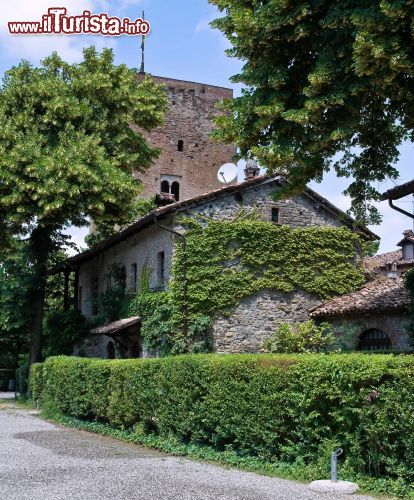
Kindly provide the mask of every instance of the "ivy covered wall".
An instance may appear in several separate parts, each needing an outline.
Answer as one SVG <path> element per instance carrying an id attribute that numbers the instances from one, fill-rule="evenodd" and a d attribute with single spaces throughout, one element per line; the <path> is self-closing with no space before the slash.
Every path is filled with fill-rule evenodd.
<path id="1" fill-rule="evenodd" d="M 361 286 L 365 282 L 364 272 L 358 261 L 362 243 L 360 237 L 349 229 L 330 227 L 293 228 L 264 221 L 253 215 L 241 215 L 231 220 L 200 219 L 186 218 L 180 222 L 186 227 L 187 250 L 185 258 L 181 245 L 177 242 L 173 263 L 173 276 L 168 293 L 159 294 L 159 307 L 154 303 L 155 296 L 151 293 L 151 311 L 150 315 L 144 297 L 138 297 L 132 304 L 131 313 L 143 315 L 142 333 L 148 340 L 153 348 L 157 348 L 157 343 L 165 348 L 179 351 L 209 349 L 206 340 L 208 332 L 214 349 L 237 352 L 257 350 L 260 342 L 273 333 L 278 319 L 277 309 L 282 306 L 285 321 L 294 320 L 297 311 L 306 316 L 308 309 L 323 299 L 350 292 Z M 244 329 L 251 342 L 241 341 L 242 346 L 233 344 L 232 339 L 221 349 L 220 344 L 221 331 L 217 330 L 220 323 L 227 338 L 232 327 L 238 333 Z M 255 297 L 263 298 L 264 294 L 269 305 L 253 322 L 254 310 L 243 314 L 239 310 L 248 300 L 253 309 Z M 185 305 L 184 280 L 184 257 L 186 261 L 187 294 L 189 329 L 189 338 L 183 338 L 182 328 Z M 155 314 L 163 318 L 161 328 L 152 321 Z M 165 313 L 168 304 L 170 315 Z"/>

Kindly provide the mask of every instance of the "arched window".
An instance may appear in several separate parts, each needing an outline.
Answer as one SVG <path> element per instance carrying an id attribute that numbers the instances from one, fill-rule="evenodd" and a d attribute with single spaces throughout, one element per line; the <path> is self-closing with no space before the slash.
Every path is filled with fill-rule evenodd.
<path id="1" fill-rule="evenodd" d="M 179 182 L 175 181 L 172 183 L 171 190 L 171 194 L 174 195 L 175 200 L 178 201 L 179 201 L 180 190 L 180 186 Z"/>
<path id="2" fill-rule="evenodd" d="M 183 152 L 184 150 L 184 142 L 183 140 L 179 140 L 178 142 L 177 149 L 179 152 Z"/>
<path id="3" fill-rule="evenodd" d="M 169 193 L 170 189 L 169 188 L 169 182 L 167 180 L 163 180 L 161 183 L 161 193 Z"/>
<path id="4" fill-rule="evenodd" d="M 377 351 L 388 350 L 392 348 L 392 344 L 390 339 L 388 335 L 383 331 L 379 329 L 370 329 L 363 332 L 360 336 L 358 346 L 358 350 L 365 351 Z"/>
<path id="5" fill-rule="evenodd" d="M 107 358 L 110 359 L 115 359 L 116 356 L 115 347 L 114 343 L 111 341 L 109 342 L 108 342 L 106 350 L 107 350 Z"/>

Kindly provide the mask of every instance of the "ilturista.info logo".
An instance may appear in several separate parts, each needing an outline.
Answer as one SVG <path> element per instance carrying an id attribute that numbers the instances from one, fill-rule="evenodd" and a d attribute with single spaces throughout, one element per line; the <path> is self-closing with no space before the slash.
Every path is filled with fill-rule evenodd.
<path id="1" fill-rule="evenodd" d="M 121 18 L 111 16 L 105 13 L 93 14 L 86 9 L 81 15 L 75 16 L 71 16 L 67 15 L 67 9 L 62 7 L 52 7 L 48 9 L 48 13 L 43 15 L 41 21 L 12 21 L 8 22 L 9 33 L 13 35 L 44 35 L 63 34 L 67 35 L 76 34 L 86 34 L 110 36 L 120 36 L 124 35 L 135 36 L 143 36 L 148 35 L 151 29 L 149 22 L 140 18 L 133 20 L 126 17 L 121 19 Z"/>

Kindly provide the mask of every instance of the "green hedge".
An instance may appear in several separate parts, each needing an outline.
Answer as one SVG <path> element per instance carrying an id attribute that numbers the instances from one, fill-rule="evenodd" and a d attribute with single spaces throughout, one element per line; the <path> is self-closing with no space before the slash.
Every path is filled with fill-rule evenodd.
<path id="1" fill-rule="evenodd" d="M 413 423 L 414 401 L 414 358 L 410 356 L 351 354 L 327 355 L 191 355 L 160 359 L 111 361 L 64 357 L 49 358 L 44 364 L 32 366 L 31 389 L 33 399 L 39 399 L 45 404 L 54 404 L 61 413 L 78 418 L 101 421 L 114 427 L 175 438 L 182 442 L 206 445 L 218 450 L 232 451 L 242 456 L 257 457 L 266 461 L 311 464 L 339 445 L 346 451 L 340 465 L 357 473 L 398 478 L 406 484 L 414 480 L 414 442 Z"/>

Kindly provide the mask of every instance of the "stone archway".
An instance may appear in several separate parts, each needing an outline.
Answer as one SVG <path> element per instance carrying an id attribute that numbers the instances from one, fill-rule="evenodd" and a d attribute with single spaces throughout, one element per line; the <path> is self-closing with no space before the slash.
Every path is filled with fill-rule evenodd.
<path id="1" fill-rule="evenodd" d="M 388 334 L 382 330 L 377 328 L 371 328 L 364 331 L 359 337 L 357 349 L 360 351 L 380 351 L 389 350 L 393 348 L 392 343 L 390 338 Z"/>

